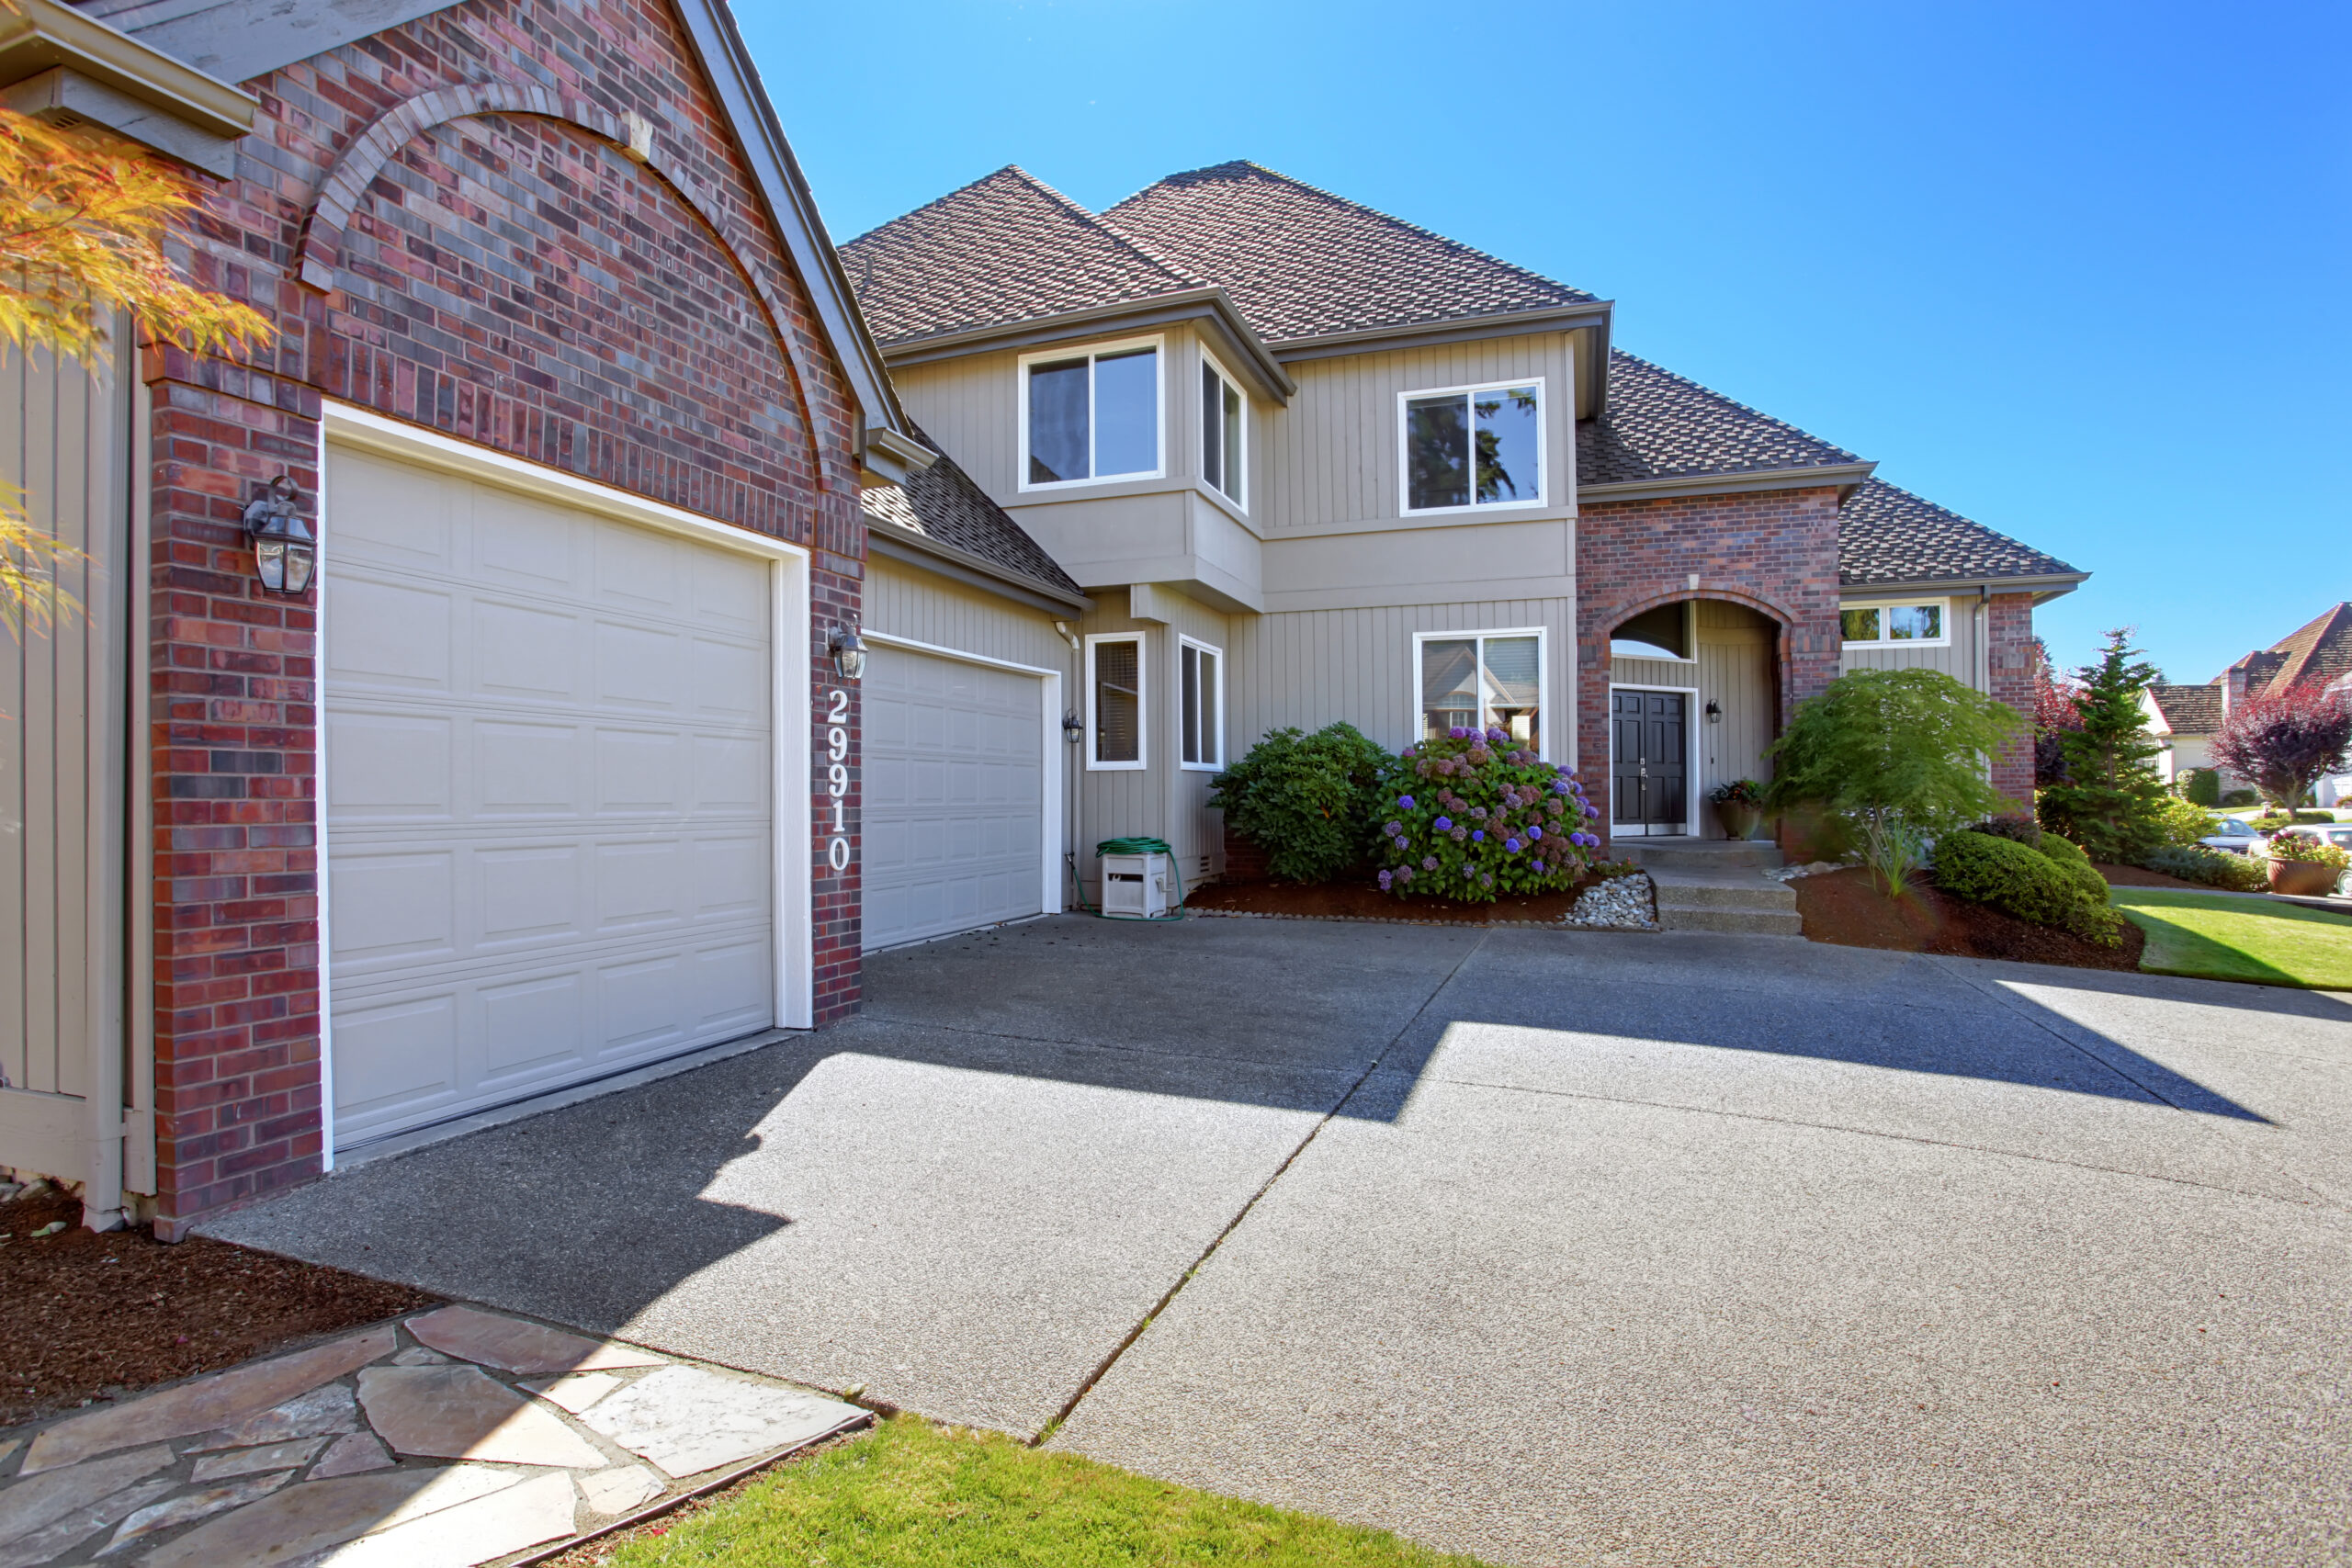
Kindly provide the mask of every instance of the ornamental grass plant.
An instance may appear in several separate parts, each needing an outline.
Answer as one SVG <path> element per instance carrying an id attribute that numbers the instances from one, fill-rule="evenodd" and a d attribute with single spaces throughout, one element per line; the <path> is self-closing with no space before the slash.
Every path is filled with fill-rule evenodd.
<path id="1" fill-rule="evenodd" d="M 1586 825 L 1599 815 L 1574 772 L 1544 761 L 1498 727 L 1483 730 L 1455 726 L 1445 736 L 1406 750 L 1396 761 L 1377 833 L 1381 886 L 1398 897 L 1432 896 L 1488 903 L 1502 896 L 1568 891 L 1593 864 L 1601 840 Z"/>

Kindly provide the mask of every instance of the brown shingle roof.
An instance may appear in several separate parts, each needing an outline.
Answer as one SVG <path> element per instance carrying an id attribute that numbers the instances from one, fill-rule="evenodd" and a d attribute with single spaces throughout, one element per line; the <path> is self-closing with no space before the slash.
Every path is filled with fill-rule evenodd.
<path id="1" fill-rule="evenodd" d="M 1008 166 L 840 246 L 844 265 L 876 340 L 888 344 L 1201 288 L 1204 282 L 1118 231 L 1016 166 Z"/>
<path id="2" fill-rule="evenodd" d="M 1874 477 L 1864 481 L 1840 510 L 1839 579 L 1844 585 L 2078 575 L 2072 566 Z"/>
<path id="3" fill-rule="evenodd" d="M 1077 596 L 1082 592 L 1076 581 L 950 457 L 943 454 L 931 466 L 901 485 L 866 486 L 860 498 L 870 525 L 910 531 L 991 563 L 1021 578 Z M 936 452 L 939 446 L 917 428 L 915 435 Z"/>
<path id="4" fill-rule="evenodd" d="M 1225 288 L 1246 320 L 1268 343 L 1596 302 L 1596 297 L 1252 163 L 1236 161 L 1170 175 L 1109 209 L 1102 220 L 1174 263 Z"/>
<path id="5" fill-rule="evenodd" d="M 2248 654 L 2230 668 L 2246 672 L 2245 689 L 2252 694 L 2281 694 L 2298 688 L 2322 689 L 2352 671 L 2352 603 L 2340 603 L 2269 649 Z"/>
<path id="6" fill-rule="evenodd" d="M 1610 398 L 1605 414 L 1577 422 L 1577 480 L 1584 485 L 1857 463 L 1855 455 L 1621 350 L 1610 354 Z"/>
<path id="7" fill-rule="evenodd" d="M 2149 687 L 2149 693 L 2174 735 L 2207 735 L 2218 733 L 2222 721 L 2224 688 L 2218 684 L 2194 685 L 2159 684 Z"/>

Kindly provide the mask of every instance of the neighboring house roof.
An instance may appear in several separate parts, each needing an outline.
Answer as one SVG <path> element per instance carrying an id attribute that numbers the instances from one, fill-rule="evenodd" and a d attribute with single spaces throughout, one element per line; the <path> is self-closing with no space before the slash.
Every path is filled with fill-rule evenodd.
<path id="1" fill-rule="evenodd" d="M 1170 175 L 1106 210 L 1102 220 L 1190 271 L 1224 288 L 1250 323 L 1269 344 L 1599 302 L 1597 297 L 1250 162 L 1236 161 Z"/>
<path id="2" fill-rule="evenodd" d="M 2222 724 L 2225 689 L 2218 684 L 2194 685 L 2158 684 L 2148 687 L 2148 694 L 2170 732 L 2177 736 L 2199 736 L 2218 733 Z"/>
<path id="3" fill-rule="evenodd" d="M 897 485 L 870 485 L 862 491 L 863 507 L 871 526 L 884 530 L 900 530 L 944 547 L 995 571 L 1078 601 L 1084 597 L 1079 584 L 953 460 L 943 452 L 930 466 Z M 917 428 L 915 437 L 935 453 L 941 449 Z"/>
<path id="4" fill-rule="evenodd" d="M 1856 455 L 1621 350 L 1610 354 L 1611 397 L 1606 413 L 1577 423 L 1578 487 L 1694 477 L 1861 463 Z"/>
<path id="5" fill-rule="evenodd" d="M 2352 672 L 2352 603 L 2340 603 L 2266 650 L 2254 651 L 2232 665 L 2230 673 L 2244 673 L 2244 689 L 2250 694 L 2278 695 L 2298 688 L 2322 689 Z"/>
<path id="6" fill-rule="evenodd" d="M 870 323 L 880 342 L 888 344 L 1204 288 L 1205 281 L 1182 269 L 1012 164 L 844 243 L 840 249 Z"/>
<path id="7" fill-rule="evenodd" d="M 1839 581 L 1846 586 L 1953 581 L 1969 582 L 2008 578 L 2079 578 L 2088 575 L 2058 559 L 1876 478 L 1864 480 L 1840 510 Z"/>

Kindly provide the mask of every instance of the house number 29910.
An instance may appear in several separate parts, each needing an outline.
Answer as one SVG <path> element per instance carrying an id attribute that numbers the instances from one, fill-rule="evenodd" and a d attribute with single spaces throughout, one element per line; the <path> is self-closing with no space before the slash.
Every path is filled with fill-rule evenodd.
<path id="1" fill-rule="evenodd" d="M 827 783 L 831 803 L 831 839 L 827 852 L 828 863 L 836 874 L 847 871 L 851 859 L 851 848 L 845 833 L 844 798 L 850 783 L 846 761 L 848 740 L 846 727 L 850 700 L 846 691 L 836 689 L 829 692 L 826 740 L 828 763 Z"/>

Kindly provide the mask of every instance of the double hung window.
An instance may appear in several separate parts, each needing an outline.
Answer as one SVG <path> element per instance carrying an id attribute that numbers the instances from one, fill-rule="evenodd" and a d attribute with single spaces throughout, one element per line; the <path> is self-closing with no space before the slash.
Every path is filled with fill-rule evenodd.
<path id="1" fill-rule="evenodd" d="M 1075 354 L 1039 355 L 1023 362 L 1023 420 L 1024 452 L 1022 489 L 1098 479 L 1154 476 L 1160 471 L 1159 348 L 1153 343 L 1112 345 Z"/>
<path id="2" fill-rule="evenodd" d="M 1402 487 L 1407 513 L 1539 504 L 1544 496 L 1543 383 L 1539 381 L 1401 394 L 1400 398 Z"/>
<path id="3" fill-rule="evenodd" d="M 1143 637 L 1140 633 L 1090 637 L 1087 641 L 1088 730 L 1091 740 L 1087 767 L 1091 771 L 1139 770 L 1145 767 Z"/>
<path id="4" fill-rule="evenodd" d="M 1539 630 L 1516 630 L 1496 633 L 1422 634 L 1416 638 L 1422 733 L 1430 739 L 1442 738 L 1453 728 L 1486 728 L 1500 726 L 1515 743 L 1542 752 L 1544 740 L 1541 717 L 1544 705 L 1543 633 Z"/>
<path id="5" fill-rule="evenodd" d="M 1188 770 L 1215 771 L 1223 767 L 1223 700 L 1221 651 L 1186 637 L 1180 642 L 1181 724 L 1182 767 Z"/>
<path id="6" fill-rule="evenodd" d="M 1246 401 L 1238 389 L 1204 357 L 1202 368 L 1203 476 L 1207 485 L 1246 509 Z"/>
<path id="7" fill-rule="evenodd" d="M 1949 601 L 1928 601 L 1845 606 L 1840 611 L 1842 639 L 1846 649 L 1949 646 Z"/>

